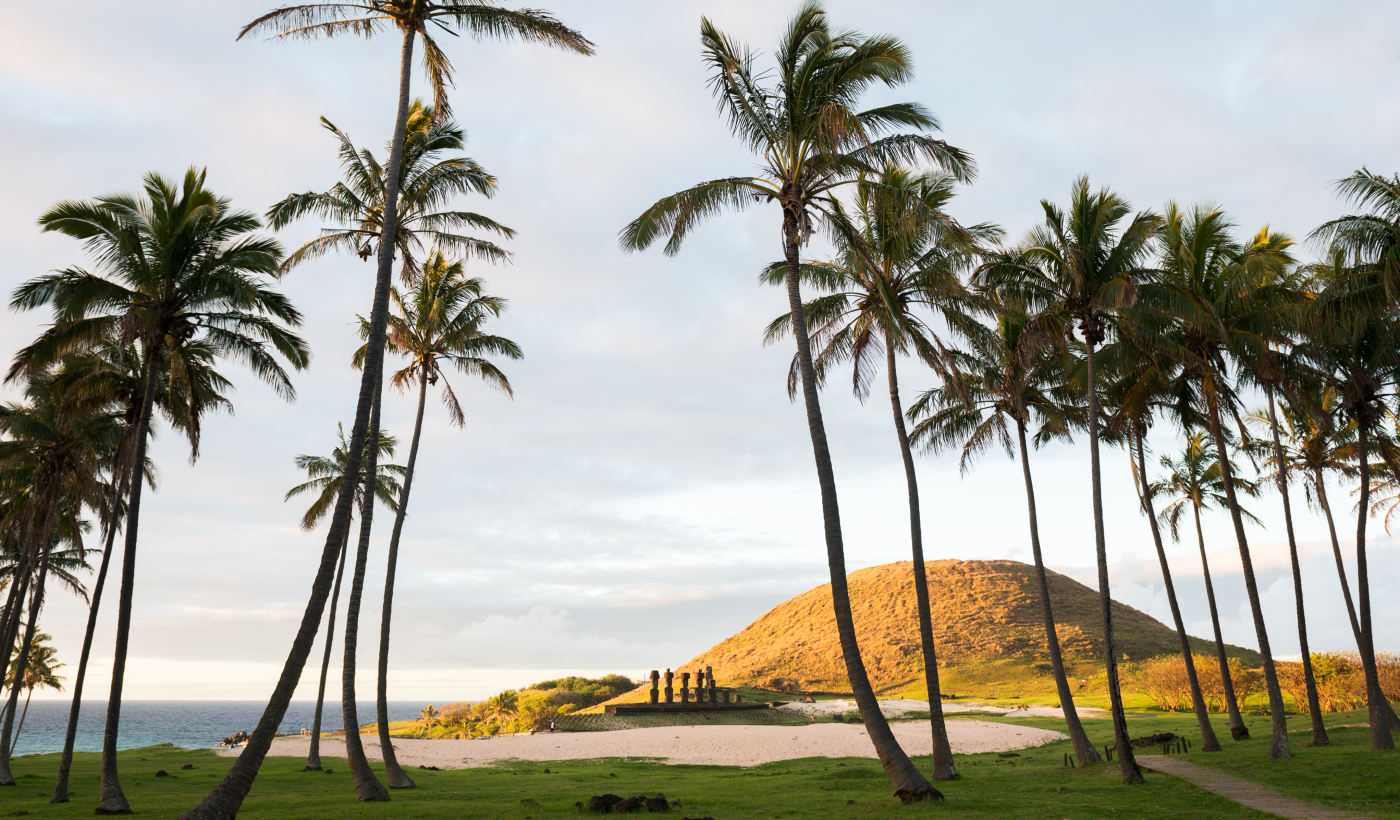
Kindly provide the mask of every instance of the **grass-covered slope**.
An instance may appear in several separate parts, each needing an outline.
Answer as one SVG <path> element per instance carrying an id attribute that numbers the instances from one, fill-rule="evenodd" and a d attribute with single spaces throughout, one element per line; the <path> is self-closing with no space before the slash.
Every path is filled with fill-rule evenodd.
<path id="1" fill-rule="evenodd" d="M 1048 657 L 1034 568 L 1020 562 L 943 560 L 927 562 L 933 624 L 940 661 L 956 667 L 1010 661 L 1029 667 Z M 828 583 L 775 606 L 747 628 L 680 667 L 684 669 L 711 666 L 721 684 L 791 688 L 807 691 L 842 692 L 848 690 Z M 916 617 L 912 562 L 901 562 L 859 570 L 849 575 L 850 594 L 863 658 L 876 689 L 895 692 L 922 683 L 922 660 Z M 1068 659 L 1098 660 L 1101 656 L 1101 617 L 1097 592 L 1074 580 L 1051 571 L 1049 577 L 1058 635 Z M 1114 602 L 1116 644 L 1120 653 L 1135 661 L 1180 651 L 1175 630 L 1131 607 Z M 1261 662 L 1256 652 L 1232 646 L 1229 651 L 1251 667 Z M 1214 652 L 1207 640 L 1193 639 L 1196 652 Z"/>

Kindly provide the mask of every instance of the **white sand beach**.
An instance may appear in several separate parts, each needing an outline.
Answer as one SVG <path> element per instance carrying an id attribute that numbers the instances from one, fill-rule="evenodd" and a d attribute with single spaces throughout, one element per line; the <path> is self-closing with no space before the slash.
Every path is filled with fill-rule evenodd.
<path id="1" fill-rule="evenodd" d="M 406 767 L 470 768 L 507 760 L 558 761 L 616 757 L 650 758 L 673 764 L 753 766 L 776 761 L 812 757 L 877 757 L 862 725 L 823 723 L 806 726 L 690 726 L 573 733 L 561 732 L 470 740 L 395 739 L 397 758 Z M 962 754 L 1021 750 L 1066 738 L 1061 732 L 966 719 L 947 723 L 953 752 Z M 891 725 L 903 749 L 914 755 L 930 755 L 932 744 L 928 723 L 917 721 Z M 270 756 L 305 757 L 310 741 L 307 737 L 276 738 L 269 752 Z M 344 740 L 324 737 L 320 752 L 323 757 L 344 757 Z M 380 760 L 378 740 L 368 734 L 364 738 L 368 757 Z M 236 756 L 241 750 L 219 750 L 224 756 Z"/>

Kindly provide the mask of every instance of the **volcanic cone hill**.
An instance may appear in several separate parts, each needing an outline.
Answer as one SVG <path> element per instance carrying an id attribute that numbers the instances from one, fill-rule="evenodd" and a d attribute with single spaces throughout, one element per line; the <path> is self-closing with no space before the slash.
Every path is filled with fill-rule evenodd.
<path id="1" fill-rule="evenodd" d="M 1037 661 L 1048 658 L 1034 567 L 1019 562 L 942 560 L 926 563 L 933 625 L 940 664 L 959 665 L 999 660 Z M 781 603 L 740 632 L 680 667 L 687 670 L 710 665 L 722 685 L 841 692 L 849 689 L 836 629 L 829 583 Z M 876 689 L 886 691 L 922 682 L 923 667 L 916 612 L 912 562 L 899 562 L 851 572 L 848 579 L 858 638 L 867 670 Z M 1067 660 L 1097 661 L 1101 658 L 1102 634 L 1098 592 L 1063 575 L 1048 572 L 1058 636 Z M 1175 631 L 1144 613 L 1116 601 L 1112 604 L 1118 653 L 1134 661 L 1180 651 Z M 1257 653 L 1236 646 L 1226 650 L 1251 668 L 1261 662 Z M 1211 642 L 1192 637 L 1193 651 L 1214 654 Z"/>

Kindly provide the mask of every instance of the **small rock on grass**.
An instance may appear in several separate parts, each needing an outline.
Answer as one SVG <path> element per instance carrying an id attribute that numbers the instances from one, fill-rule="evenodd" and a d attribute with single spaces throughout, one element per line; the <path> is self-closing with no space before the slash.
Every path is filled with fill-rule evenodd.
<path id="1" fill-rule="evenodd" d="M 187 764 L 182 765 L 181 770 L 192 770 L 196 768 L 193 764 Z"/>

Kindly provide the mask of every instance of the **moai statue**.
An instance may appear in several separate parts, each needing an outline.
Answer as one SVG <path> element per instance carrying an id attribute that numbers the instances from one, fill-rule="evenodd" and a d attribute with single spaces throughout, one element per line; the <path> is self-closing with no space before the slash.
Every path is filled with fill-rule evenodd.
<path id="1" fill-rule="evenodd" d="M 673 688 L 674 674 L 668 667 L 665 674 L 665 678 L 666 684 L 664 692 L 665 696 L 665 701 L 668 705 L 674 702 L 674 692 Z"/>
<path id="2" fill-rule="evenodd" d="M 705 699 L 704 695 L 705 687 L 705 679 L 703 670 L 697 670 L 695 684 L 695 701 L 701 704 Z"/>
<path id="3" fill-rule="evenodd" d="M 681 695 L 681 703 L 690 703 L 690 683 L 691 673 L 687 672 L 683 672 L 681 676 L 682 680 Z"/>
<path id="4" fill-rule="evenodd" d="M 705 674 L 708 687 L 708 699 L 709 703 L 713 704 L 717 703 L 717 695 L 714 677 L 712 667 L 708 666 L 705 669 Z"/>
<path id="5" fill-rule="evenodd" d="M 654 705 L 658 703 L 659 697 L 659 691 L 658 689 L 660 676 L 657 670 L 651 670 L 649 676 L 651 684 L 649 696 L 650 703 Z"/>

